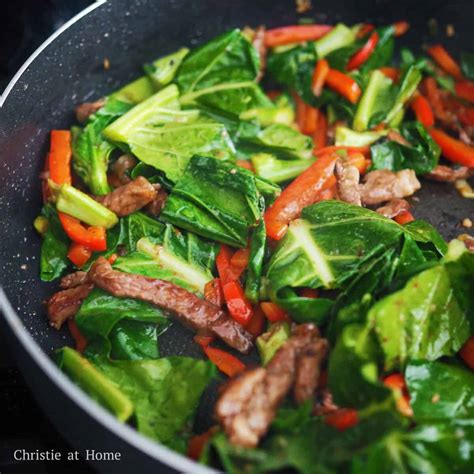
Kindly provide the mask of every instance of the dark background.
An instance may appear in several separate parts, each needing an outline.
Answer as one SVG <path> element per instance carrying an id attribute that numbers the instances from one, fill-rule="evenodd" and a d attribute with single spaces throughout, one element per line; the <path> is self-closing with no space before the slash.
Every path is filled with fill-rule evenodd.
<path id="1" fill-rule="evenodd" d="M 44 416 L 31 395 L 8 352 L 4 338 L 0 335 L 0 473 L 5 474 L 27 473 L 44 474 L 77 474 L 93 474 L 92 469 L 82 461 L 29 463 L 27 468 L 5 457 L 13 449 L 38 450 L 42 451 L 51 450 L 60 451 L 63 455 L 72 449 Z M 15 73 L 40 44 L 54 31 L 77 13 L 92 3 L 92 0 L 4 0 L 1 5 L 0 24 L 0 92 L 1 94 Z"/>

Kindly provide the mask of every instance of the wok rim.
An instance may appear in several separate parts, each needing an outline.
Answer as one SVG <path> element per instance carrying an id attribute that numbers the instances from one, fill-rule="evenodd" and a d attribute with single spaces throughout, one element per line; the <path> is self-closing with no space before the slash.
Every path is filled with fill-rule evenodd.
<path id="1" fill-rule="evenodd" d="M 179 472 L 190 472 L 197 474 L 206 474 L 220 472 L 198 463 L 156 441 L 146 437 L 130 426 L 120 422 L 109 412 L 90 397 L 63 373 L 34 339 L 10 303 L 9 299 L 0 284 L 0 312 L 16 339 L 21 345 L 28 355 L 50 380 L 54 384 L 81 409 L 89 415 L 98 423 L 128 444 L 137 450 L 170 467 L 175 469 Z M 42 52 L 69 28 L 83 19 L 89 14 L 107 3 L 107 0 L 97 0 L 70 19 L 48 37 L 26 60 L 8 83 L 0 97 L 0 112 L 8 97 L 23 74 L 34 61 L 40 56 Z"/>

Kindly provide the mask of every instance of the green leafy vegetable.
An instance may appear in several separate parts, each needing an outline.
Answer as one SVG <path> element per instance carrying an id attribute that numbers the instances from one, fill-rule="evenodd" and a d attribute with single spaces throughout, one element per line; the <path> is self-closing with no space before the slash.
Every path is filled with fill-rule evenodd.
<path id="1" fill-rule="evenodd" d="M 181 48 L 176 52 L 154 61 L 153 63 L 144 65 L 144 69 L 150 79 L 158 89 L 160 89 L 172 82 L 181 63 L 189 52 L 189 48 Z"/>
<path id="2" fill-rule="evenodd" d="M 52 205 L 46 204 L 40 213 L 48 219 L 48 227 L 43 239 L 41 248 L 40 265 L 40 278 L 44 281 L 51 281 L 61 276 L 64 271 L 69 265 L 69 261 L 67 257 L 69 246 L 69 239 L 65 233 L 59 220 L 56 211 Z"/>
<path id="3" fill-rule="evenodd" d="M 342 146 L 361 147 L 369 145 L 375 142 L 384 136 L 388 134 L 388 130 L 373 131 L 357 132 L 348 128 L 343 126 L 340 126 L 336 128 L 335 136 L 336 140 L 335 142 L 336 146 Z"/>
<path id="4" fill-rule="evenodd" d="M 251 161 L 257 175 L 265 178 L 276 183 L 287 181 L 295 178 L 310 166 L 315 161 L 306 159 L 300 160 L 280 160 L 271 154 L 267 153 L 258 153 L 251 156 Z"/>
<path id="5" fill-rule="evenodd" d="M 294 108 L 287 94 L 283 94 L 277 98 L 275 104 L 270 107 L 263 107 L 250 109 L 241 113 L 239 117 L 242 120 L 256 120 L 260 126 L 265 127 L 274 124 L 281 124 L 290 126 L 294 123 L 295 117 Z"/>
<path id="6" fill-rule="evenodd" d="M 393 57 L 395 41 L 394 40 L 394 29 L 392 25 L 384 27 L 378 28 L 376 30 L 379 36 L 379 40 L 375 49 L 364 64 L 360 68 L 361 72 L 365 73 L 371 70 L 390 65 Z"/>
<path id="7" fill-rule="evenodd" d="M 334 51 L 347 46 L 354 42 L 356 38 L 356 31 L 347 27 L 347 26 L 339 22 L 331 31 L 315 42 L 315 47 L 318 58 L 319 59 L 323 58 Z"/>
<path id="8" fill-rule="evenodd" d="M 250 243 L 250 251 L 245 286 L 245 295 L 252 303 L 257 303 L 259 299 L 259 294 L 261 283 L 261 278 L 266 247 L 266 230 L 264 221 L 262 218 L 257 226 L 251 230 Z"/>
<path id="9" fill-rule="evenodd" d="M 262 364 L 265 365 L 270 361 L 281 346 L 287 341 L 291 334 L 289 323 L 277 323 L 270 327 L 268 331 L 258 337 L 256 343 Z"/>
<path id="10" fill-rule="evenodd" d="M 461 52 L 460 62 L 462 73 L 469 79 L 474 80 L 474 53 L 468 52 L 463 52 L 462 54 Z"/>

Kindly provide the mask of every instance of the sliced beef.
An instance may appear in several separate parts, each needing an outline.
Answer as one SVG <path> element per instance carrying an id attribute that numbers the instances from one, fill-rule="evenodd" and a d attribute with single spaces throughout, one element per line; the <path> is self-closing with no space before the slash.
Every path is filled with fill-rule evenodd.
<path id="1" fill-rule="evenodd" d="M 79 309 L 83 301 L 93 289 L 93 283 L 84 283 L 73 287 L 62 290 L 54 294 L 47 302 L 47 312 L 50 323 L 54 328 L 59 329 L 66 320 L 73 317 Z"/>
<path id="2" fill-rule="evenodd" d="M 354 166 L 344 166 L 341 160 L 337 160 L 335 167 L 335 173 L 337 184 L 338 195 L 340 200 L 355 205 L 361 206 L 361 202 L 359 186 L 360 176 L 359 170 Z"/>
<path id="3" fill-rule="evenodd" d="M 376 209 L 376 212 L 388 218 L 392 218 L 398 215 L 402 212 L 409 209 L 411 205 L 407 201 L 403 199 L 396 198 L 391 200 L 383 206 Z"/>
<path id="4" fill-rule="evenodd" d="M 145 178 L 140 176 L 129 183 L 119 187 L 110 193 L 104 196 L 99 196 L 95 199 L 120 217 L 126 216 L 142 208 L 151 202 L 157 196 L 157 189 Z"/>
<path id="5" fill-rule="evenodd" d="M 425 178 L 436 181 L 445 182 L 454 182 L 459 179 L 468 179 L 470 176 L 470 171 L 468 167 L 462 166 L 458 168 L 454 168 L 447 166 L 442 165 L 438 165 L 429 173 L 424 175 Z"/>
<path id="6" fill-rule="evenodd" d="M 216 415 L 232 443 L 238 445 L 246 447 L 255 447 L 267 431 L 275 415 L 278 408 L 294 385 L 296 402 L 301 403 L 313 397 L 317 384 L 319 372 L 319 367 L 327 351 L 327 341 L 320 338 L 317 328 L 311 324 L 302 324 L 295 328 L 292 335 L 277 352 L 265 368 L 258 368 L 247 371 L 226 385 L 216 405 Z"/>
<path id="7" fill-rule="evenodd" d="M 254 47 L 258 53 L 260 61 L 260 67 L 255 81 L 259 82 L 263 77 L 266 69 L 267 49 L 265 43 L 265 33 L 266 29 L 265 26 L 259 26 L 255 31 L 252 43 Z"/>
<path id="8" fill-rule="evenodd" d="M 404 146 L 411 147 L 411 146 L 410 142 L 405 139 L 400 133 L 392 129 L 388 132 L 387 137 L 388 139 Z"/>
<path id="9" fill-rule="evenodd" d="M 128 184 L 131 180 L 129 173 L 136 165 L 137 161 L 131 154 L 127 154 L 122 155 L 112 164 L 111 169 L 112 174 L 115 179 L 114 182 L 120 183 L 121 185 Z"/>
<path id="10" fill-rule="evenodd" d="M 405 169 L 397 172 L 393 172 L 388 170 L 378 170 L 370 172 L 365 175 L 364 183 L 360 185 L 361 198 L 363 205 L 376 205 L 390 200 L 396 198 L 402 198 L 410 196 L 421 187 L 420 183 L 412 169 Z"/>
<path id="11" fill-rule="evenodd" d="M 88 278 L 87 272 L 83 271 L 76 271 L 61 278 L 60 284 L 60 289 L 66 289 L 75 287 L 87 282 Z"/>
<path id="12" fill-rule="evenodd" d="M 145 207 L 145 210 L 152 215 L 156 217 L 159 216 L 165 204 L 168 197 L 168 193 L 158 184 L 154 184 L 154 186 L 157 191 L 155 198 Z"/>
<path id="13" fill-rule="evenodd" d="M 85 123 L 89 118 L 93 114 L 99 110 L 99 109 L 105 105 L 105 99 L 101 99 L 94 102 L 86 102 L 75 107 L 75 111 L 77 120 L 81 123 Z"/>
<path id="14" fill-rule="evenodd" d="M 338 410 L 339 408 L 333 401 L 332 393 L 326 387 L 318 392 L 317 396 L 317 400 L 315 405 L 313 409 L 313 415 L 318 416 L 322 416 L 333 412 Z"/>
<path id="15" fill-rule="evenodd" d="M 200 330 L 208 330 L 232 347 L 245 354 L 252 348 L 252 337 L 245 329 L 232 319 L 223 311 L 207 301 L 201 299 L 187 290 L 172 283 L 158 279 L 149 278 L 141 275 L 124 273 L 113 269 L 108 261 L 101 256 L 92 266 L 89 272 L 89 280 L 97 286 L 117 297 L 126 297 L 142 300 L 168 311 L 185 325 L 196 331 Z"/>

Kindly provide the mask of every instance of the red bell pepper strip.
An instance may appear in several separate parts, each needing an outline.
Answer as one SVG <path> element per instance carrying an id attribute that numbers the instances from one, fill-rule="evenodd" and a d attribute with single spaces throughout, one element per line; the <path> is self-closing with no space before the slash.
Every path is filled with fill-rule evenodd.
<path id="1" fill-rule="evenodd" d="M 296 122 L 300 131 L 302 132 L 306 124 L 306 112 L 307 104 L 295 93 L 294 92 L 293 96 L 296 106 Z"/>
<path id="2" fill-rule="evenodd" d="M 317 40 L 329 32 L 333 27 L 329 25 L 314 24 L 310 25 L 295 25 L 270 29 L 265 32 L 265 47 L 274 47 L 294 43 L 298 43 Z"/>
<path id="3" fill-rule="evenodd" d="M 82 353 L 85 349 L 88 343 L 87 340 L 80 331 L 74 319 L 69 319 L 68 322 L 68 328 L 75 342 L 76 348 L 76 350 L 80 353 Z"/>
<path id="4" fill-rule="evenodd" d="M 347 158 L 343 160 L 346 165 L 354 166 L 358 169 L 360 174 L 364 174 L 370 165 L 371 161 L 365 158 L 363 154 L 359 152 L 353 152 L 348 154 Z"/>
<path id="5" fill-rule="evenodd" d="M 196 435 L 190 438 L 188 444 L 187 455 L 188 457 L 197 461 L 199 460 L 207 444 L 212 437 L 218 430 L 218 426 L 214 426 L 202 434 Z"/>
<path id="6" fill-rule="evenodd" d="M 446 120 L 447 116 L 444 104 L 443 103 L 440 91 L 437 85 L 436 80 L 432 77 L 428 77 L 424 79 L 423 84 L 427 99 L 431 106 L 435 117 L 441 120 Z"/>
<path id="7" fill-rule="evenodd" d="M 397 37 L 404 35 L 408 30 L 410 26 L 408 22 L 404 21 L 399 21 L 401 22 L 396 22 L 393 24 L 394 32 L 394 36 Z"/>
<path id="8" fill-rule="evenodd" d="M 112 266 L 118 258 L 118 255 L 115 253 L 111 254 L 108 258 L 107 256 L 107 260 Z"/>
<path id="9" fill-rule="evenodd" d="M 254 167 L 253 169 L 252 163 L 248 160 L 236 160 L 237 167 L 238 166 L 244 168 L 250 171 L 255 172 Z"/>
<path id="10" fill-rule="evenodd" d="M 208 282 L 207 282 L 204 288 L 204 295 L 205 299 L 216 306 L 220 308 L 222 307 L 224 302 L 224 298 L 221 285 L 219 278 L 216 278 Z"/>
<path id="11" fill-rule="evenodd" d="M 332 184 L 329 179 L 333 174 L 335 162 L 339 156 L 334 153 L 322 156 L 313 164 L 284 189 L 280 195 L 265 213 L 264 217 L 267 233 L 269 237 L 275 240 L 280 240 L 286 232 L 289 222 L 299 216 L 303 208 L 318 201 L 319 196 L 322 191 L 332 186 Z"/>
<path id="12" fill-rule="evenodd" d="M 197 333 L 193 338 L 196 343 L 204 349 L 204 348 L 209 346 L 214 340 L 214 336 L 201 334 Z"/>
<path id="13" fill-rule="evenodd" d="M 371 35 L 365 45 L 351 57 L 347 65 L 347 70 L 350 71 L 358 68 L 364 63 L 365 63 L 373 52 L 379 41 L 379 35 L 375 30 Z"/>
<path id="14" fill-rule="evenodd" d="M 379 70 L 387 77 L 393 81 L 394 83 L 398 83 L 400 79 L 400 71 L 398 68 L 392 67 L 381 67 Z"/>
<path id="15" fill-rule="evenodd" d="M 245 293 L 242 286 L 238 280 L 233 280 L 222 285 L 224 297 L 229 313 L 233 319 L 243 326 L 245 326 L 251 319 L 253 315 L 253 310 L 251 305 L 245 296 Z"/>
<path id="16" fill-rule="evenodd" d="M 71 176 L 71 159 L 72 155 L 71 144 L 71 135 L 70 131 L 62 130 L 51 130 L 51 139 L 49 157 L 48 159 L 49 163 L 49 168 L 50 178 L 57 184 L 65 184 L 63 183 L 71 184 L 72 181 Z"/>
<path id="17" fill-rule="evenodd" d="M 72 263 L 78 267 L 82 267 L 90 258 L 92 254 L 90 248 L 76 242 L 72 242 L 68 252 L 67 256 Z"/>
<path id="18" fill-rule="evenodd" d="M 217 366 L 220 371 L 224 373 L 230 377 L 234 377 L 244 371 L 246 367 L 244 363 L 234 356 L 226 351 L 208 346 L 203 348 L 204 351 L 208 358 Z"/>
<path id="19" fill-rule="evenodd" d="M 356 153 L 358 152 L 364 155 L 366 158 L 370 156 L 370 147 L 368 146 L 359 147 L 341 146 L 336 146 L 329 146 L 322 148 L 313 150 L 313 155 L 318 157 L 336 152 L 344 150 L 349 154 Z"/>
<path id="20" fill-rule="evenodd" d="M 410 395 L 409 395 L 405 380 L 402 374 L 398 373 L 394 373 L 386 377 L 385 377 L 383 381 L 384 385 L 394 391 L 400 393 L 396 403 L 398 409 L 403 415 L 408 416 L 413 416 L 413 411 L 410 405 Z"/>
<path id="21" fill-rule="evenodd" d="M 441 130 L 434 128 L 432 128 L 429 132 L 436 143 L 440 146 L 443 156 L 449 160 L 455 163 L 466 166 L 470 168 L 474 168 L 474 147 L 465 144 L 459 140 L 453 138 Z"/>
<path id="22" fill-rule="evenodd" d="M 288 314 L 281 308 L 275 303 L 271 302 L 261 302 L 260 306 L 267 319 L 272 323 L 283 321 L 288 321 L 289 319 Z"/>
<path id="23" fill-rule="evenodd" d="M 231 261 L 233 255 L 233 251 L 227 246 L 222 244 L 219 252 L 216 258 L 216 266 L 219 274 L 220 280 L 222 286 L 231 281 L 238 280 L 241 273 L 241 269 L 236 267 L 232 266 Z"/>
<path id="24" fill-rule="evenodd" d="M 458 64 L 442 45 L 438 44 L 428 48 L 427 52 L 443 70 L 456 79 L 459 80 L 463 79 L 463 75 L 460 67 Z"/>
<path id="25" fill-rule="evenodd" d="M 324 421 L 327 425 L 331 426 L 342 432 L 358 424 L 358 414 L 356 410 L 352 409 L 345 408 L 341 408 L 325 416 Z"/>
<path id="26" fill-rule="evenodd" d="M 359 29 L 356 36 L 358 40 L 359 39 L 362 39 L 375 29 L 375 27 L 374 25 L 369 23 L 364 23 Z"/>
<path id="27" fill-rule="evenodd" d="M 422 94 L 418 94 L 415 98 L 411 103 L 411 107 L 418 121 L 426 127 L 430 127 L 434 125 L 434 115 L 431 107 L 428 101 Z"/>
<path id="28" fill-rule="evenodd" d="M 250 252 L 248 248 L 243 248 L 245 249 L 239 249 L 232 255 L 231 260 L 231 265 L 237 268 L 241 268 L 244 269 L 248 266 L 249 256 Z"/>
<path id="29" fill-rule="evenodd" d="M 301 128 L 301 133 L 308 135 L 312 135 L 316 131 L 318 123 L 319 111 L 318 109 L 306 104 L 305 111 L 305 117 L 302 130 Z"/>
<path id="30" fill-rule="evenodd" d="M 404 210 L 392 218 L 399 224 L 402 225 L 406 224 L 415 220 L 414 216 L 412 215 L 410 211 L 406 210 Z"/>
<path id="31" fill-rule="evenodd" d="M 313 135 L 314 149 L 320 149 L 325 147 L 327 143 L 327 133 L 328 125 L 326 115 L 320 109 L 318 115 L 318 120 L 316 129 Z"/>
<path id="32" fill-rule="evenodd" d="M 458 118 L 462 124 L 470 126 L 474 126 L 474 108 L 463 108 L 459 110 L 458 115 L 457 113 Z"/>
<path id="33" fill-rule="evenodd" d="M 465 363 L 470 369 L 474 370 L 474 336 L 471 336 L 464 344 L 459 352 L 459 354 L 462 359 Z"/>
<path id="34" fill-rule="evenodd" d="M 361 90 L 359 86 L 356 81 L 347 75 L 339 71 L 334 69 L 330 69 L 326 77 L 326 84 L 333 90 L 339 94 L 344 97 L 353 104 L 357 103 L 359 99 L 361 94 Z"/>
<path id="35" fill-rule="evenodd" d="M 329 69 L 330 69 L 328 61 L 325 59 L 321 59 L 317 61 L 314 69 L 312 77 L 312 90 L 314 95 L 318 97 L 321 95 Z"/>
<path id="36" fill-rule="evenodd" d="M 254 313 L 250 320 L 244 328 L 255 338 L 259 336 L 263 333 L 264 329 L 265 321 L 265 315 L 261 309 L 258 305 L 254 310 Z"/>
<path id="37" fill-rule="evenodd" d="M 456 82 L 455 87 L 456 95 L 461 98 L 471 102 L 474 102 L 474 82 L 468 81 L 459 81 L 461 82 Z"/>
<path id="38" fill-rule="evenodd" d="M 63 227 L 67 235 L 72 241 L 85 246 L 94 251 L 101 251 L 106 250 L 107 246 L 105 228 L 92 226 L 87 228 L 82 225 L 79 220 L 72 217 L 59 211 L 58 216 Z"/>

